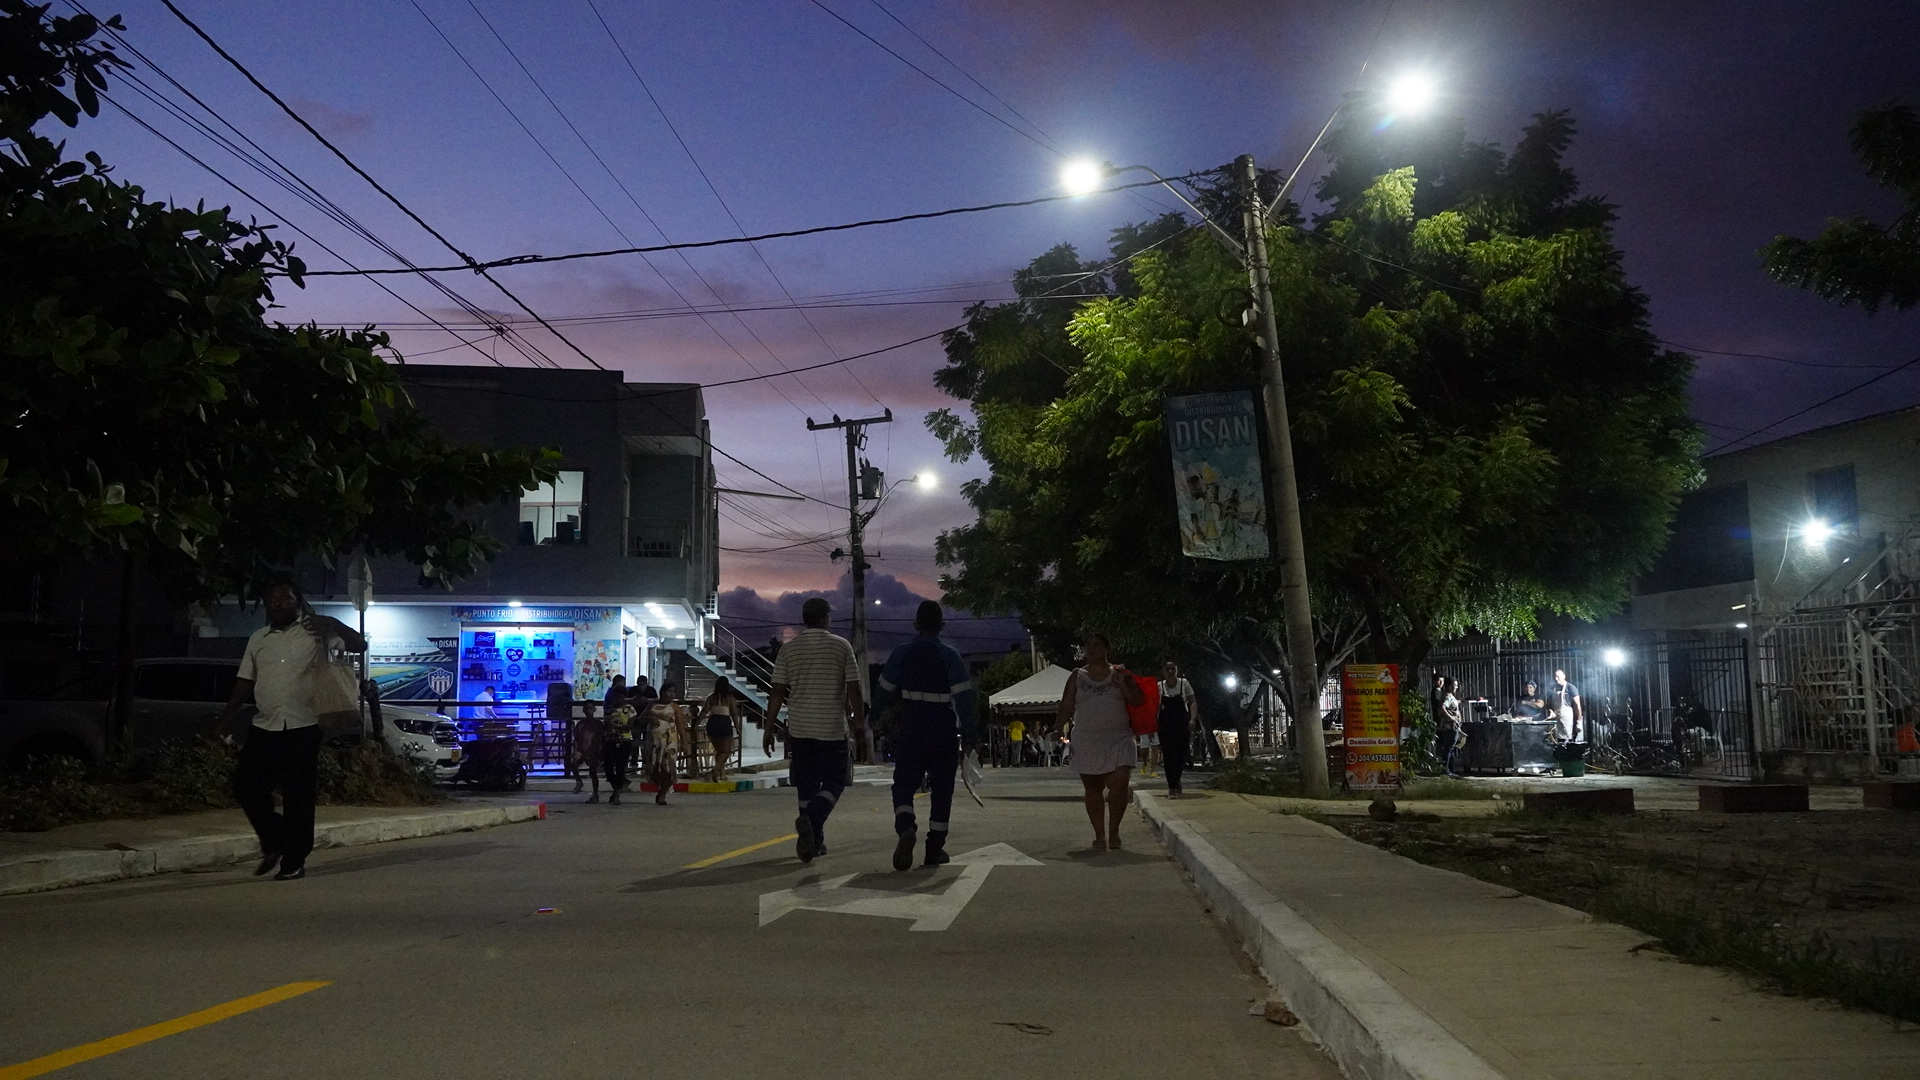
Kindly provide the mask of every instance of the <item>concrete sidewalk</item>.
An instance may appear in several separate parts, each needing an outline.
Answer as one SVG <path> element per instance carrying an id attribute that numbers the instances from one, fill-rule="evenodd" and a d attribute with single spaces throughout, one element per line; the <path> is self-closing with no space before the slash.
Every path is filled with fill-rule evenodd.
<path id="1" fill-rule="evenodd" d="M 0 895 L 34 892 L 134 877 L 232 864 L 259 858 L 259 846 L 241 811 L 230 809 L 143 819 L 105 821 L 66 826 L 37 833 L 0 832 Z M 463 797 L 448 805 L 432 807 L 380 807 L 320 806 L 317 813 L 316 848 L 351 846 L 473 830 L 545 817 L 545 803 L 523 799 L 482 799 Z"/>
<path id="2" fill-rule="evenodd" d="M 1692 1080 L 1893 1080 L 1920 1077 L 1920 1027 L 1819 1002 L 1775 996 L 1728 972 L 1681 963 L 1645 946 L 1648 936 L 1502 887 L 1420 864 L 1351 840 L 1328 827 L 1222 792 L 1170 802 L 1143 794 L 1141 808 L 1218 913 L 1228 922 L 1297 1012 L 1354 1077 L 1507 1080 L 1665 1078 Z"/>

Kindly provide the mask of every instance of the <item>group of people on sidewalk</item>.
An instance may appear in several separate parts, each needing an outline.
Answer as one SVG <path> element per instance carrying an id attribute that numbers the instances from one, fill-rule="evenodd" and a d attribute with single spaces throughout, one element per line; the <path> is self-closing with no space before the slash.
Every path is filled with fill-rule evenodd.
<path id="1" fill-rule="evenodd" d="M 630 688 L 624 675 L 615 675 L 603 698 L 604 718 L 596 716 L 594 702 L 581 704 L 583 715 L 572 722 L 568 772 L 574 778 L 577 795 L 590 780 L 593 792 L 586 802 L 598 803 L 600 774 L 603 770 L 610 786 L 609 804 L 620 805 L 622 792 L 631 786 L 627 774 L 637 761 L 649 782 L 655 784 L 655 803 L 663 805 L 678 779 L 681 760 L 695 756 L 694 729 L 703 722 L 712 753 L 709 780 L 722 781 L 734 754 L 742 711 L 742 698 L 726 680 L 719 680 L 704 701 L 689 703 L 680 699 L 678 683 L 666 679 L 656 691 L 647 676 L 639 676 Z"/>

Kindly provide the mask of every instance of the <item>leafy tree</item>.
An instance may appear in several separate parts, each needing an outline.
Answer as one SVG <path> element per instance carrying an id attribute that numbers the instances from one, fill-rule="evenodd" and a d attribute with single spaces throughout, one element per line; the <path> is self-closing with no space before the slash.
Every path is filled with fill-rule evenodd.
<path id="1" fill-rule="evenodd" d="M 49 19 L 45 6 L 0 1 L 0 377 L 0 501 L 8 509 L 8 527 L 0 532 L 0 564 L 12 569 L 64 558 L 117 560 L 122 578 L 121 673 L 131 673 L 131 599 L 135 569 L 149 570 L 177 600 L 212 600 L 239 592 L 276 567 L 356 549 L 410 559 L 427 582 L 446 583 L 474 571 L 499 545 L 465 509 L 511 496 L 552 476 L 557 456 L 550 451 L 488 450 L 449 442 L 432 432 L 377 349 L 389 347 L 384 334 L 269 324 L 275 279 L 300 285 L 305 266 L 268 228 L 237 221 L 226 210 L 148 202 L 140 187 L 117 181 L 96 154 L 77 161 L 34 129 L 50 116 L 70 127 L 98 111 L 98 93 L 122 61 L 94 38 L 101 26 L 89 15 Z"/>
<path id="2" fill-rule="evenodd" d="M 1857 303 L 1872 314 L 1884 304 L 1903 311 L 1920 302 L 1920 119 L 1909 105 L 1890 103 L 1864 111 L 1851 130 L 1852 146 L 1873 179 L 1894 190 L 1906 201 L 1906 210 L 1889 225 L 1882 226 L 1863 216 L 1830 220 L 1827 228 L 1812 241 L 1781 235 L 1761 251 L 1767 271 L 1778 280 L 1845 305 Z"/>
<path id="3" fill-rule="evenodd" d="M 1542 610 L 1593 618 L 1616 611 L 1630 579 L 1659 553 L 1678 494 L 1696 475 L 1697 433 L 1685 415 L 1690 358 L 1660 349 L 1647 326 L 1646 298 L 1626 281 L 1610 236 L 1611 206 L 1582 196 L 1562 158 L 1574 129 L 1565 113 L 1540 114 L 1511 154 L 1467 141 L 1458 125 L 1396 126 L 1359 100 L 1332 141 L 1333 166 L 1318 189 L 1329 209 L 1309 226 L 1290 216 L 1269 238 L 1322 662 L 1352 658 L 1418 664 L 1432 643 L 1473 628 L 1515 637 L 1532 632 Z M 1070 248 L 1054 248 L 1015 282 L 1019 302 L 971 310 L 968 327 L 949 336 L 940 387 L 972 406 L 972 423 L 944 410 L 928 419 L 956 458 L 981 453 L 992 473 L 964 491 L 978 518 L 939 541 L 951 602 L 978 611 L 1019 611 L 1057 653 L 1080 628 L 1104 628 L 1124 651 L 1161 651 L 1181 645 L 1232 658 L 1269 681 L 1285 651 L 1277 564 L 1202 564 L 1180 554 L 1162 415 L 1166 395 L 1258 385 L 1258 344 L 1240 317 L 1248 301 L 1245 269 L 1205 234 L 1160 221 L 1160 245 L 1131 262 L 1129 282 L 1067 312 L 1037 287 L 1062 273 L 1090 271 Z M 1145 229 L 1116 233 L 1116 258 L 1138 248 Z"/>
<path id="4" fill-rule="evenodd" d="M 430 582 L 447 582 L 474 571 L 498 546 L 462 509 L 513 495 L 552 473 L 552 453 L 490 450 L 454 444 L 432 433 L 377 350 L 389 346 L 384 334 L 267 323 L 276 277 L 298 285 L 305 266 L 268 228 L 238 222 L 226 210 L 148 202 L 140 187 L 114 180 L 95 154 L 76 162 L 34 128 L 50 116 L 69 126 L 98 111 L 98 92 L 121 61 L 93 38 L 100 28 L 89 16 L 47 19 L 45 7 L 0 0 L 0 137 L 10 144 L 0 158 L 0 391 L 0 490 L 12 520 L 0 536 L 0 561 L 17 565 L 51 557 L 122 555 L 145 564 L 181 599 L 210 599 L 235 592 L 274 566 L 357 548 L 408 557 Z"/>

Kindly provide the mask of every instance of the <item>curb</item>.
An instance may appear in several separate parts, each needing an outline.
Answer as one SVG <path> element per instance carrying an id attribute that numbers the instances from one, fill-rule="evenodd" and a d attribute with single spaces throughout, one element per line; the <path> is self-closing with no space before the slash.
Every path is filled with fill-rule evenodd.
<path id="1" fill-rule="evenodd" d="M 26 857 L 0 864 L 0 896 L 47 891 L 62 888 L 242 862 L 259 858 L 260 851 L 256 837 L 250 832 L 170 841 L 135 850 L 70 851 Z M 471 808 L 318 825 L 315 849 L 355 846 L 480 829 L 547 817 L 545 803 Z"/>
<path id="2" fill-rule="evenodd" d="M 1167 815 L 1153 795 L 1135 792 L 1142 811 L 1214 910 L 1226 921 L 1294 1013 L 1302 1018 L 1348 1076 L 1368 1080 L 1507 1080 L 1499 1072 L 1369 968 L 1259 884 L 1201 836 L 1189 822 Z"/>

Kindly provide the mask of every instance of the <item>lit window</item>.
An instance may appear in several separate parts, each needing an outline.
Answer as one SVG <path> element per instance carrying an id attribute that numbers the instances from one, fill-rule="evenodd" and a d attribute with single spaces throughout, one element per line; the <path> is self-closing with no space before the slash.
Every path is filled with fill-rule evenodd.
<path id="1" fill-rule="evenodd" d="M 571 544 L 585 543 L 584 518 L 584 471 L 561 471 L 553 482 L 530 489 L 520 502 L 519 543 L 525 545 Z"/>

